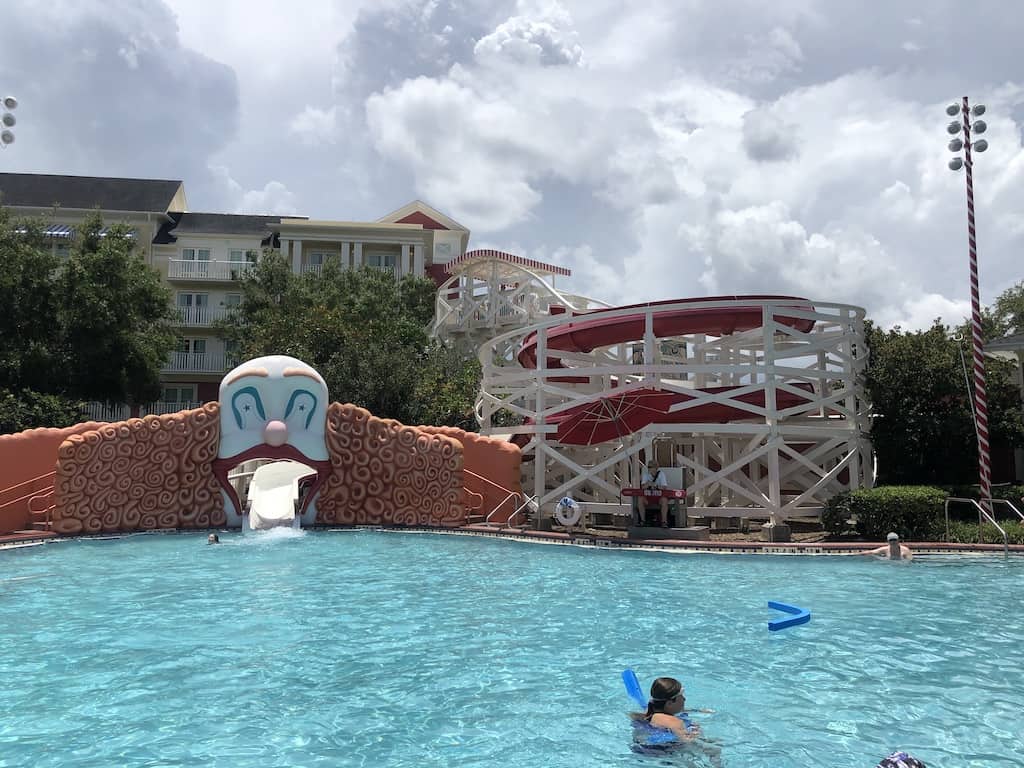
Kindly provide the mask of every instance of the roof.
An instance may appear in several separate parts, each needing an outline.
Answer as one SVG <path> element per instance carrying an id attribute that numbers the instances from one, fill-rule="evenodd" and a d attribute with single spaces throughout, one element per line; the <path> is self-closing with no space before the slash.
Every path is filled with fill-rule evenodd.
<path id="1" fill-rule="evenodd" d="M 488 260 L 496 260 L 526 268 L 532 271 L 543 274 L 570 276 L 572 271 L 567 268 L 538 261 L 492 249 L 477 249 L 468 251 L 462 255 L 452 259 L 445 264 L 446 270 L 450 275 L 472 262 L 482 262 Z"/>
<path id="2" fill-rule="evenodd" d="M 424 229 L 441 230 L 448 230 L 449 228 L 420 211 L 414 211 L 414 212 L 397 220 L 396 223 L 420 224 Z"/>
<path id="3" fill-rule="evenodd" d="M 997 357 L 1003 357 L 1011 359 L 1016 359 L 1017 352 L 1024 352 L 1024 332 L 1006 336 L 992 341 L 985 345 L 984 350 L 986 354 Z"/>
<path id="4" fill-rule="evenodd" d="M 435 208 L 419 200 L 415 200 L 377 220 L 381 223 L 406 223 L 419 224 L 427 229 L 438 229 L 455 230 L 469 234 L 469 229 Z"/>
<path id="5" fill-rule="evenodd" d="M 97 208 L 106 211 L 166 212 L 182 185 L 183 181 L 17 173 L 0 173 L 0 200 L 6 206 L 48 208 L 57 205 L 64 208 L 81 209 Z"/>
<path id="6" fill-rule="evenodd" d="M 174 243 L 179 236 L 192 235 L 219 234 L 258 237 L 262 240 L 268 237 L 281 220 L 281 216 L 263 215 L 253 215 L 185 212 L 169 214 L 172 220 L 162 226 L 153 240 L 154 244 Z"/>

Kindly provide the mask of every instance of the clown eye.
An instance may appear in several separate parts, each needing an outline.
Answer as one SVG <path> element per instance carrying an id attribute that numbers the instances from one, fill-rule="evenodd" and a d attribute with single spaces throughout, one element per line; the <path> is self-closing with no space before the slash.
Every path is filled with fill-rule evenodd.
<path id="1" fill-rule="evenodd" d="M 241 389 L 232 396 L 231 405 L 234 417 L 239 429 L 243 430 L 261 426 L 266 419 L 265 412 L 258 390 L 250 386 Z"/>
<path id="2" fill-rule="evenodd" d="M 317 399 L 315 395 L 307 390 L 301 389 L 293 392 L 287 406 L 285 414 L 285 420 L 289 425 L 306 430 L 309 426 L 317 407 Z"/>

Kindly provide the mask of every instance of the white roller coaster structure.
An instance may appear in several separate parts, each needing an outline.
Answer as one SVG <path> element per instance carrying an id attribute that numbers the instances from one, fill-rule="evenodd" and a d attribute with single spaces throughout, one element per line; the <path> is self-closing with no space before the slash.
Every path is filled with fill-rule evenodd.
<path id="1" fill-rule="evenodd" d="M 873 486 L 872 457 L 861 377 L 867 359 L 861 307 L 789 297 L 742 296 L 683 300 L 617 308 L 556 291 L 538 272 L 495 257 L 468 260 L 438 292 L 435 334 L 476 345 L 484 373 L 476 413 L 483 434 L 511 434 L 524 451 L 524 486 L 545 510 L 567 495 L 589 503 L 622 504 L 621 488 L 638 485 L 642 458 L 658 454 L 663 466 L 681 467 L 691 501 L 690 516 L 770 518 L 773 522 L 818 515 L 828 499 L 840 491 Z M 645 412 L 627 413 L 627 401 L 645 397 L 658 404 Z M 604 425 L 593 424 L 604 411 L 610 414 Z"/>

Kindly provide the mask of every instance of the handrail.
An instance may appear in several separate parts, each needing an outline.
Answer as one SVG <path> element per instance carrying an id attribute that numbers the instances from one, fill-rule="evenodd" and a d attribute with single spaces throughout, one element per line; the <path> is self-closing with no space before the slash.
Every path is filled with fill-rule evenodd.
<path id="1" fill-rule="evenodd" d="M 29 501 L 37 495 L 47 493 L 52 493 L 54 485 L 51 481 L 49 486 L 32 490 L 22 495 L 0 503 L 0 511 L 19 503 Z M 8 487 L 0 491 L 0 496 L 21 486 L 46 479 L 54 479 L 56 472 L 55 471 L 27 480 L 23 481 Z"/>
<path id="2" fill-rule="evenodd" d="M 538 496 L 530 496 L 525 499 L 522 504 L 513 511 L 506 522 L 506 527 L 511 528 L 512 526 L 512 520 L 533 502 L 536 502 Z"/>
<path id="3" fill-rule="evenodd" d="M 976 507 L 981 515 L 997 528 L 1004 538 L 1004 558 L 1008 558 L 1008 534 L 988 512 L 984 508 L 978 500 L 965 498 L 950 497 L 946 499 L 944 506 L 946 527 L 946 541 L 949 542 L 950 533 L 949 530 L 949 518 L 948 511 L 950 502 L 962 502 L 971 504 Z M 979 524 L 978 537 L 978 543 L 981 544 L 983 540 L 983 533 L 982 526 Z M 1003 499 L 981 499 L 980 501 L 993 502 L 992 501 L 1010 503 Z"/>
<path id="4" fill-rule="evenodd" d="M 506 502 L 516 497 L 522 498 L 522 496 L 519 492 L 512 491 L 502 499 L 502 500 L 486 517 L 484 523 L 486 525 L 491 525 L 491 519 Z M 511 514 L 506 521 L 506 525 L 507 527 L 508 520 L 511 519 Z"/>
<path id="5" fill-rule="evenodd" d="M 45 478 L 55 477 L 56 469 L 47 473 L 20 482 L 6 487 L 0 490 L 0 494 L 3 494 L 13 490 L 23 485 L 29 484 Z"/>
<path id="6" fill-rule="evenodd" d="M 464 487 L 463 490 L 467 495 L 478 497 L 479 501 L 475 506 L 467 506 L 468 512 L 475 512 L 481 509 L 483 504 L 483 495 Z"/>
<path id="7" fill-rule="evenodd" d="M 498 490 L 506 493 L 506 495 L 485 518 L 484 524 L 491 525 L 491 519 L 506 502 L 513 498 L 518 497 L 521 501 L 522 495 L 520 492 L 507 488 L 497 483 L 492 480 L 469 469 L 463 468 L 463 473 L 471 476 L 489 485 Z M 476 493 L 467 488 L 465 490 L 472 493 Z M 482 494 L 481 496 L 481 506 L 482 504 Z"/>

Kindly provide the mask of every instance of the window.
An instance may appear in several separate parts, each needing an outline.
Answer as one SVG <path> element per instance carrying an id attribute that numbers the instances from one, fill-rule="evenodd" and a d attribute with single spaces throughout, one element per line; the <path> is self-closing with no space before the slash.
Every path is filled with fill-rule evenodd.
<path id="1" fill-rule="evenodd" d="M 205 293 L 178 293 L 177 298 L 177 305 L 182 308 L 189 307 L 207 307 L 209 303 L 209 294 Z"/>
<path id="2" fill-rule="evenodd" d="M 204 354 L 206 351 L 206 339 L 196 338 L 183 338 L 179 345 L 179 352 L 187 354 Z"/>
<path id="3" fill-rule="evenodd" d="M 394 269 L 397 259 L 397 255 L 393 253 L 388 253 L 372 252 L 367 254 L 366 259 L 366 264 L 371 267 L 380 268 L 387 268 Z"/>
<path id="4" fill-rule="evenodd" d="M 240 306 L 242 297 L 240 293 L 228 293 L 225 297 L 224 305 L 228 308 L 236 308 Z"/>
<path id="5" fill-rule="evenodd" d="M 258 252 L 255 250 L 230 249 L 229 254 L 229 260 L 233 262 L 254 264 L 257 262 Z"/>
<path id="6" fill-rule="evenodd" d="M 441 262 L 450 260 L 452 255 L 452 248 L 451 243 L 440 242 L 435 243 L 434 254 L 435 261 Z"/>
<path id="7" fill-rule="evenodd" d="M 210 255 L 210 249 L 182 248 L 182 260 L 189 263 L 182 264 L 182 275 L 187 276 L 191 275 L 204 276 L 208 274 Z"/>
<path id="8" fill-rule="evenodd" d="M 56 257 L 62 260 L 67 260 L 70 255 L 70 245 L 67 243 L 60 242 L 55 245 L 55 253 Z"/>
<path id="9" fill-rule="evenodd" d="M 162 401 L 170 403 L 190 403 L 195 402 L 195 389 L 194 385 L 179 385 L 177 386 L 168 386 L 163 388 Z"/>
<path id="10" fill-rule="evenodd" d="M 309 253 L 309 262 L 311 265 L 320 266 L 324 263 L 326 256 L 325 252 L 314 251 Z"/>

